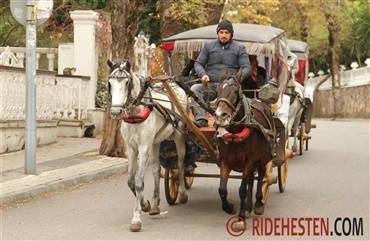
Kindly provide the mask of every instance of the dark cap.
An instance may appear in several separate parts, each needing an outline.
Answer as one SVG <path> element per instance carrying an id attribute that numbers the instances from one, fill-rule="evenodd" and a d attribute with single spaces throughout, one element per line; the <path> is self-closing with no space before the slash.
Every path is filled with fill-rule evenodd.
<path id="1" fill-rule="evenodd" d="M 233 37 L 234 30 L 233 32 L 233 27 L 232 23 L 228 20 L 224 20 L 222 21 L 218 24 L 217 31 L 218 34 L 219 30 L 224 29 L 228 30 L 231 34 Z"/>

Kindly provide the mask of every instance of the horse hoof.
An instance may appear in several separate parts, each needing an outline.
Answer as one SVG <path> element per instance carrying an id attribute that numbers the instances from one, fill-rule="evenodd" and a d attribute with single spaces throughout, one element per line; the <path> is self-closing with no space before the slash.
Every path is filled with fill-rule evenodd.
<path id="1" fill-rule="evenodd" d="M 231 215 L 235 215 L 237 211 L 237 206 L 233 203 L 229 201 L 229 208 L 228 210 L 224 210 L 225 212 Z"/>
<path id="2" fill-rule="evenodd" d="M 141 222 L 133 222 L 135 223 L 131 223 L 130 227 L 130 231 L 135 232 L 137 232 L 141 230 Z"/>
<path id="3" fill-rule="evenodd" d="M 154 206 L 154 207 L 150 209 L 149 214 L 150 215 L 156 215 L 160 214 L 160 210 L 158 206 Z"/>
<path id="4" fill-rule="evenodd" d="M 186 193 L 182 194 L 184 195 L 180 195 L 179 200 L 180 203 L 182 204 L 186 204 L 188 200 L 188 197 Z"/>
<path id="5" fill-rule="evenodd" d="M 233 230 L 238 231 L 245 231 L 246 229 L 246 223 L 242 221 L 237 222 L 233 223 Z"/>
<path id="6" fill-rule="evenodd" d="M 254 213 L 257 215 L 262 215 L 264 212 L 264 205 L 260 207 L 254 207 Z"/>
<path id="7" fill-rule="evenodd" d="M 149 201 L 147 199 L 145 203 L 145 201 L 141 203 L 141 210 L 144 212 L 149 212 L 151 209 L 151 205 Z"/>
<path id="8" fill-rule="evenodd" d="M 249 219 L 251 216 L 251 212 L 249 211 L 245 211 L 245 215 L 246 219 Z"/>

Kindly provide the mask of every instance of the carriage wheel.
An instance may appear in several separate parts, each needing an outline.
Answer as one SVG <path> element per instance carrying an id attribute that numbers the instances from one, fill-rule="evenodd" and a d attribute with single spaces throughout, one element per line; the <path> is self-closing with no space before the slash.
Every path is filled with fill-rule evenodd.
<path id="1" fill-rule="evenodd" d="M 285 160 L 283 165 L 278 166 L 278 175 L 279 189 L 280 193 L 283 193 L 285 189 L 286 183 L 288 176 L 288 162 L 289 158 L 285 157 Z M 285 148 L 288 149 L 289 145 L 289 138 L 287 138 L 285 142 Z"/>
<path id="2" fill-rule="evenodd" d="M 186 174 L 194 175 L 193 174 L 195 173 L 195 169 L 191 169 L 193 170 L 185 170 L 185 178 L 184 176 L 185 181 L 185 185 L 186 189 L 190 189 L 193 183 L 194 179 L 194 177 L 192 176 L 186 176 Z"/>
<path id="3" fill-rule="evenodd" d="M 279 189 L 280 193 L 283 193 L 285 189 L 287 180 L 288 166 L 288 161 L 289 159 L 287 157 L 284 164 L 278 167 L 278 181 Z"/>
<path id="4" fill-rule="evenodd" d="M 273 166 L 272 165 L 272 161 L 270 161 L 266 166 L 266 172 L 265 176 L 263 180 L 262 187 L 262 191 L 263 197 L 262 201 L 265 205 L 267 200 L 267 199 L 269 191 L 269 187 L 270 187 L 269 183 L 267 181 L 267 176 L 272 173 Z"/>
<path id="5" fill-rule="evenodd" d="M 280 166 L 278 166 L 278 184 L 280 193 L 283 193 L 285 189 L 287 180 L 288 166 L 288 162 L 289 158 L 286 158 L 284 164 L 283 164 Z M 289 145 L 289 139 L 287 139 L 286 142 L 286 149 Z"/>
<path id="6" fill-rule="evenodd" d="M 178 170 L 170 170 L 166 169 L 165 172 L 164 178 L 165 186 L 165 194 L 167 202 L 170 205 L 174 205 L 176 201 L 178 194 L 178 189 L 179 185 L 178 180 L 178 174 L 177 176 L 175 172 Z"/>
<path id="7" fill-rule="evenodd" d="M 306 142 L 305 149 L 307 152 L 308 148 L 308 139 L 304 142 Z"/>
<path id="8" fill-rule="evenodd" d="M 304 124 L 303 122 L 300 126 L 299 141 L 299 151 L 300 155 L 304 155 L 303 154 L 305 143 L 306 139 L 305 141 L 304 135 L 306 134 L 305 122 Z"/>

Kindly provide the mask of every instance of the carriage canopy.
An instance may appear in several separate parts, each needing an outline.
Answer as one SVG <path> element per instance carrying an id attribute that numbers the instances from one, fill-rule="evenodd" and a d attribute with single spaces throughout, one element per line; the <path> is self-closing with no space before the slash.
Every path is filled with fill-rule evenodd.
<path id="1" fill-rule="evenodd" d="M 269 26 L 253 24 L 235 23 L 237 24 L 233 24 L 234 32 L 233 38 L 246 46 L 248 54 L 256 55 L 263 54 L 271 56 L 279 50 L 279 46 L 283 44 L 282 48 L 285 49 L 287 45 L 285 35 L 285 31 L 281 29 Z M 211 26 L 202 27 L 177 34 L 162 40 L 161 48 L 167 51 L 180 52 L 188 52 L 199 51 L 204 45 L 206 41 L 216 39 L 217 35 L 216 31 L 217 25 L 209 25 Z M 284 52 L 280 54 L 284 57 Z"/>
<path id="2" fill-rule="evenodd" d="M 247 53 L 250 55 L 256 55 L 260 65 L 265 68 L 269 78 L 276 78 L 279 84 L 279 89 L 283 90 L 287 82 L 288 72 L 287 59 L 288 49 L 288 45 L 284 30 L 270 26 L 254 24 L 240 23 L 233 23 L 234 32 L 233 39 L 238 41 L 246 46 Z M 211 25 L 187 31 L 169 37 L 162 40 L 161 47 L 163 50 L 174 53 L 191 53 L 200 51 L 206 42 L 217 38 L 217 25 Z"/>
<path id="3" fill-rule="evenodd" d="M 288 42 L 288 46 L 291 52 L 293 52 L 298 57 L 299 69 L 298 73 L 296 75 L 296 80 L 300 83 L 304 85 L 306 82 L 308 78 L 309 66 L 309 51 L 308 44 L 305 42 L 297 40 L 293 40 L 289 39 L 286 41 Z"/>

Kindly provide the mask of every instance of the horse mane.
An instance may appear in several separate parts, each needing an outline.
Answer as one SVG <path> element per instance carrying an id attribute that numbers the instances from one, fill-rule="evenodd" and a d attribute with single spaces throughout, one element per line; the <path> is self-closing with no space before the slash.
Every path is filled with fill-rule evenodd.
<path id="1" fill-rule="evenodd" d="M 226 68 L 224 69 L 223 70 L 221 76 L 220 83 L 226 79 L 230 78 L 230 77 L 234 76 L 236 80 L 240 83 L 243 81 L 242 78 L 242 71 L 240 68 L 236 75 L 234 75 L 230 74 L 228 69 Z"/>
<path id="2" fill-rule="evenodd" d="M 107 63 L 110 68 L 110 73 L 112 73 L 115 69 L 119 68 L 120 70 L 124 70 L 129 73 L 133 72 L 131 70 L 132 65 L 130 61 L 126 59 L 124 59 L 119 61 L 114 61 L 114 62 L 110 60 L 107 60 Z"/>

